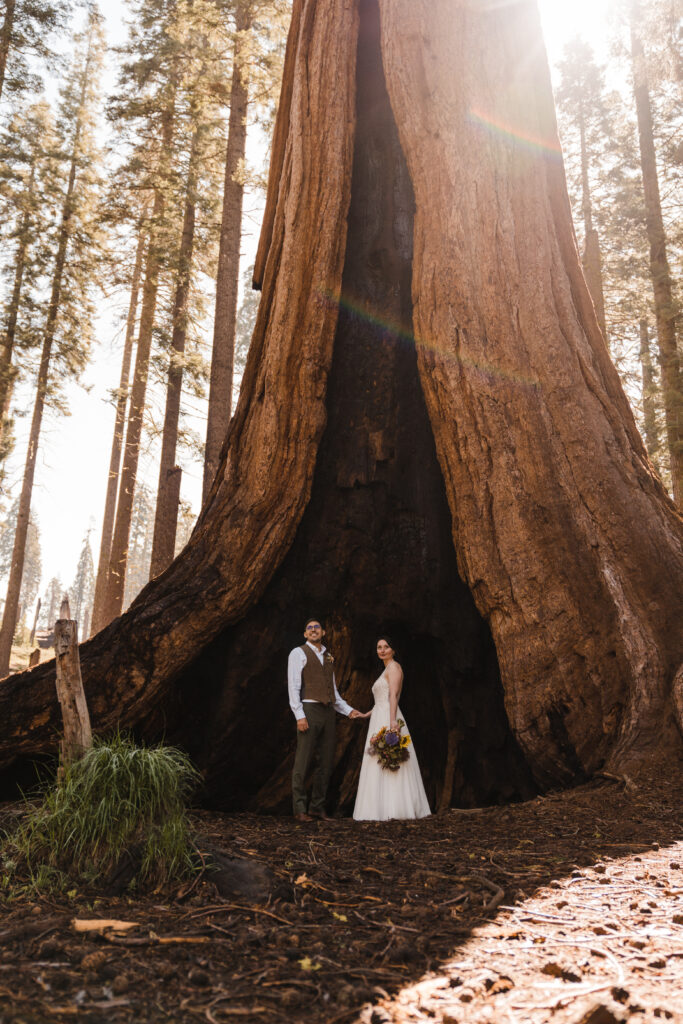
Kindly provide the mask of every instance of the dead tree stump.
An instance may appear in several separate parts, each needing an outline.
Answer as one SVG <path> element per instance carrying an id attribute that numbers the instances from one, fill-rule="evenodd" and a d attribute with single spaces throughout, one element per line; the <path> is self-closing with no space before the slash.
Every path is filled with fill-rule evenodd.
<path id="1" fill-rule="evenodd" d="M 35 667 L 40 664 L 40 648 L 36 648 L 29 654 L 28 668 L 31 669 Z"/>
<path id="2" fill-rule="evenodd" d="M 63 736 L 60 748 L 60 758 L 62 765 L 77 759 L 92 745 L 92 735 L 89 714 L 82 682 L 78 645 L 78 623 L 71 619 L 68 599 L 64 598 L 60 610 L 60 617 L 55 624 L 56 687 L 63 720 Z"/>

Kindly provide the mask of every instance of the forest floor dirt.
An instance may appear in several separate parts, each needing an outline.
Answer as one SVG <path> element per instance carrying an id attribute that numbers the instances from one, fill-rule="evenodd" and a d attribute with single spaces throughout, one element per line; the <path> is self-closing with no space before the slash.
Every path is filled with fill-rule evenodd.
<path id="1" fill-rule="evenodd" d="M 348 819 L 304 825 L 282 818 L 200 812 L 194 816 L 200 840 L 247 860 L 259 881 L 258 861 L 270 867 L 269 895 L 259 902 L 236 894 L 220 896 L 206 873 L 174 893 L 98 898 L 75 892 L 61 899 L 3 897 L 0 942 L 0 1024 L 171 1022 L 280 1021 L 323 1024 L 530 1022 L 610 1024 L 619 1020 L 683 1022 L 683 774 L 669 767 L 633 780 L 599 779 L 578 788 L 515 805 L 446 813 L 417 823 L 355 823 Z M 75 921 L 114 919 L 134 925 L 126 930 L 76 931 Z M 7 824 L 17 808 L 6 804 L 0 815 Z"/>

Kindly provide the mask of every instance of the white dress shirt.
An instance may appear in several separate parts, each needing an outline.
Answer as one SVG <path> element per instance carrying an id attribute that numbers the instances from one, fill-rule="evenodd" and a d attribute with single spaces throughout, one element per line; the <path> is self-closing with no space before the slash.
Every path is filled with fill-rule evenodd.
<path id="1" fill-rule="evenodd" d="M 290 706 L 297 720 L 305 719 L 305 714 L 301 698 L 302 678 L 302 671 L 307 662 L 307 658 L 300 646 L 290 652 L 288 663 L 288 689 Z M 336 686 L 336 682 L 333 673 L 334 693 L 335 700 L 333 706 L 338 713 L 348 716 L 353 709 L 340 696 Z M 323 658 L 326 648 L 323 644 L 319 651 L 316 646 L 306 641 L 308 646 L 323 664 Z M 318 702 L 306 699 L 306 703 L 318 703 Z"/>

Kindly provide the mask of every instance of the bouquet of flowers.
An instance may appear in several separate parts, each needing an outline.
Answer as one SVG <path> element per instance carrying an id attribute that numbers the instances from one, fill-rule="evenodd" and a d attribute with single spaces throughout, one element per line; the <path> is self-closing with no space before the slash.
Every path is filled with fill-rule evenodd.
<path id="1" fill-rule="evenodd" d="M 384 726 L 370 739 L 367 753 L 377 757 L 378 762 L 382 768 L 394 772 L 411 756 L 408 750 L 411 740 L 409 735 L 401 736 L 401 731 L 405 723 L 401 718 L 397 721 L 398 731 L 393 731 Z"/>

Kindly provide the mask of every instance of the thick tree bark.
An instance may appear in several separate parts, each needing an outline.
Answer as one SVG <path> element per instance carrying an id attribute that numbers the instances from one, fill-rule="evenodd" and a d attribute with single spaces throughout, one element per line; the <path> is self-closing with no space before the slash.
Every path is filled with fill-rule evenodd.
<path id="1" fill-rule="evenodd" d="M 147 226 L 140 226 L 132 279 L 119 386 L 117 395 L 114 426 L 106 493 L 92 616 L 92 632 L 97 632 L 107 624 L 105 604 L 117 494 L 129 383 L 130 371 L 134 342 L 136 321 Z"/>
<path id="2" fill-rule="evenodd" d="M 128 556 L 129 539 L 142 431 L 154 321 L 161 264 L 160 238 L 159 233 L 165 207 L 164 187 L 158 187 L 155 192 L 151 218 L 143 288 L 136 358 L 128 414 L 128 419 L 119 486 L 104 605 L 104 621 L 108 623 L 122 612 Z M 175 96 L 169 102 L 163 117 L 160 156 L 161 165 L 170 160 L 174 129 L 174 112 Z"/>
<path id="3" fill-rule="evenodd" d="M 644 438 L 648 454 L 654 463 L 659 452 L 659 442 L 656 417 L 656 397 L 657 391 L 650 351 L 648 326 L 646 320 L 642 319 L 639 324 L 640 338 L 640 357 L 642 377 L 642 395 Z"/>
<path id="4" fill-rule="evenodd" d="M 599 237 L 593 223 L 586 140 L 585 116 L 581 100 L 578 113 L 579 121 L 582 189 L 582 210 L 584 222 L 584 251 L 582 261 L 585 277 L 595 307 L 596 315 L 606 343 L 608 342 L 605 314 L 604 295 Z"/>
<path id="5" fill-rule="evenodd" d="M 10 47 L 15 16 L 16 0 L 5 0 L 5 15 L 0 33 L 0 99 L 3 91 L 7 63 Z"/>
<path id="6" fill-rule="evenodd" d="M 0 460 L 5 456 L 5 436 L 9 420 L 10 401 L 16 372 L 12 366 L 12 359 L 28 251 L 31 216 L 30 209 L 34 191 L 36 169 L 34 164 L 31 168 L 26 207 L 23 214 L 18 235 L 19 239 L 15 261 L 13 286 L 7 314 L 7 319 L 2 348 L 0 352 Z"/>
<path id="7" fill-rule="evenodd" d="M 238 4 L 236 15 L 236 30 L 230 100 L 230 109 L 218 267 L 216 285 L 216 298 L 203 483 L 203 499 L 205 499 L 216 475 L 222 447 L 231 418 L 235 336 L 239 279 L 240 250 L 244 185 L 238 174 L 245 158 L 247 128 L 248 86 L 242 34 L 250 31 L 253 19 L 250 0 Z"/>
<path id="8" fill-rule="evenodd" d="M 483 8 L 450 0 L 295 0 L 276 154 L 257 274 L 263 293 L 241 394 L 217 474 L 190 543 L 169 568 L 143 590 L 126 615 L 82 647 L 82 668 L 95 729 L 132 724 L 141 734 L 181 741 L 206 771 L 208 797 L 227 807 L 286 808 L 294 732 L 284 684 L 286 657 L 307 614 L 325 615 L 338 678 L 351 704 L 368 707 L 375 631 L 391 627 L 402 639 L 407 714 L 434 805 L 510 799 L 541 787 L 577 781 L 601 766 L 681 743 L 674 716 L 683 705 L 680 632 L 683 529 L 675 508 L 654 475 L 599 329 L 575 245 L 538 16 L 533 3 Z M 30 686 L 13 676 L 0 690 L 0 757 L 16 778 L 21 760 L 51 748 L 55 711 L 48 666 L 33 670 Z M 341 723 L 333 786 L 343 808 L 351 799 L 365 737 L 352 723 Z"/>
<path id="9" fill-rule="evenodd" d="M 18 619 L 19 602 L 24 565 L 26 543 L 36 462 L 49 376 L 52 349 L 59 310 L 62 284 L 68 246 L 71 235 L 71 224 L 73 213 L 73 196 L 76 179 L 81 128 L 79 119 L 74 135 L 67 188 L 63 204 L 57 251 L 52 279 L 50 299 L 44 332 L 34 405 L 18 511 L 16 529 L 8 587 L 0 636 L 0 677 L 8 673 L 13 639 Z M 86 62 L 80 100 L 82 107 L 85 97 L 89 67 Z"/>
<path id="10" fill-rule="evenodd" d="M 650 249 L 650 272 L 653 289 L 665 414 L 666 430 L 674 498 L 680 509 L 683 505 L 683 383 L 676 337 L 677 319 L 667 252 L 667 243 L 662 214 L 656 158 L 651 105 L 643 45 L 638 33 L 638 26 L 641 15 L 639 2 L 633 2 L 631 6 L 631 50 L 634 92 L 637 117 L 647 232 Z"/>
<path id="11" fill-rule="evenodd" d="M 184 214 L 173 308 L 173 321 L 164 421 L 150 570 L 150 578 L 158 576 L 174 558 L 179 502 L 181 469 L 175 465 L 183 374 L 183 359 L 187 335 L 189 291 L 192 267 L 195 227 L 197 166 L 200 128 L 196 127 L 194 132 L 191 147 Z"/>

